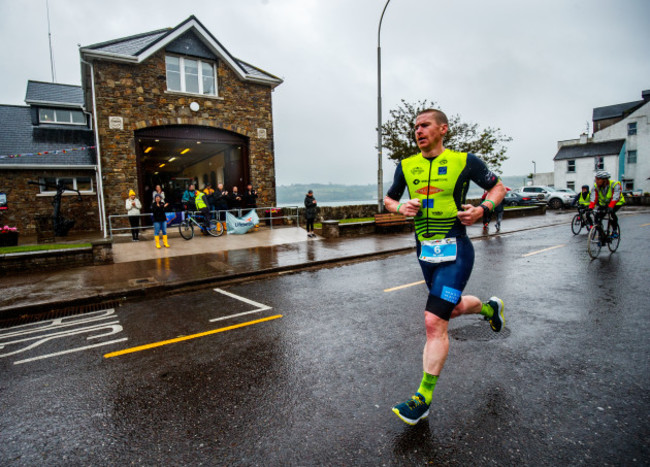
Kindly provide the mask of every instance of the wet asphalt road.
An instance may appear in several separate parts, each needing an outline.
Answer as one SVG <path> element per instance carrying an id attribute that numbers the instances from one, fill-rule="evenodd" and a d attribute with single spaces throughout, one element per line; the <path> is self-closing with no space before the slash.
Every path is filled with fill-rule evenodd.
<path id="1" fill-rule="evenodd" d="M 495 293 L 506 301 L 506 330 L 493 334 L 487 323 L 474 316 L 451 320 L 451 351 L 435 392 L 430 417 L 413 428 L 404 424 L 390 411 L 391 406 L 409 397 L 419 385 L 424 334 L 422 310 L 427 297 L 424 285 L 418 284 L 392 291 L 384 290 L 422 281 L 414 254 L 245 282 L 223 288 L 229 295 L 211 289 L 128 304 L 108 311 L 0 331 L 0 356 L 0 369 L 0 462 L 4 465 L 568 465 L 648 465 L 650 431 L 648 290 L 650 214 L 621 217 L 623 237 L 618 252 L 591 261 L 586 252 L 586 235 L 573 236 L 568 225 L 501 236 L 474 242 L 477 260 L 467 291 L 484 299 Z M 167 341 L 182 336 L 188 340 L 137 350 L 140 345 Z M 135 352 L 106 358 L 110 352 L 135 348 Z M 209 320 L 250 312 L 220 321 Z"/>

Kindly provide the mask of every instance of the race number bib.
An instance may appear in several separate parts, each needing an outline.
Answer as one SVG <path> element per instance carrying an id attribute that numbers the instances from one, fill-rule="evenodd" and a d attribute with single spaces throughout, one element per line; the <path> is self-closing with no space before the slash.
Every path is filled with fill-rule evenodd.
<path id="1" fill-rule="evenodd" d="M 454 261 L 457 255 L 457 249 L 456 238 L 446 238 L 444 239 L 421 241 L 421 253 L 419 257 L 420 260 L 432 263 L 438 263 Z"/>

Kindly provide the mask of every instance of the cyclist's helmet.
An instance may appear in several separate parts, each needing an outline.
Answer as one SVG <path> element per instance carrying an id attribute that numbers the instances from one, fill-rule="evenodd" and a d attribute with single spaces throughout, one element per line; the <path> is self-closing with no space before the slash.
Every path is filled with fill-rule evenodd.
<path id="1" fill-rule="evenodd" d="M 600 171 L 596 173 L 595 178 L 598 179 L 609 179 L 611 176 L 609 172 L 607 171 Z"/>
<path id="2" fill-rule="evenodd" d="M 583 185 L 582 187 L 583 191 L 585 189 L 589 190 L 591 188 L 587 185 Z"/>

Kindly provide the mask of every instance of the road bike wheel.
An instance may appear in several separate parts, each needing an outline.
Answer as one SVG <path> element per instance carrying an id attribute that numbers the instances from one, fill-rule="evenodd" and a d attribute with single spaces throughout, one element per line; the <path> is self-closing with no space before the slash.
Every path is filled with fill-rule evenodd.
<path id="1" fill-rule="evenodd" d="M 193 238 L 194 234 L 194 227 L 192 223 L 191 222 L 186 220 L 186 221 L 181 222 L 179 225 L 179 230 L 180 234 L 184 239 L 189 240 Z"/>
<path id="2" fill-rule="evenodd" d="M 612 253 L 616 251 L 619 245 L 620 241 L 620 229 L 618 225 L 616 228 L 610 228 L 611 232 L 607 232 L 609 233 L 608 238 L 609 236 L 609 240 L 607 244 L 608 248 Z M 615 239 L 611 236 L 615 234 L 617 234 L 616 235 Z"/>
<path id="3" fill-rule="evenodd" d="M 602 247 L 601 236 L 597 227 L 593 227 L 590 231 L 588 237 L 588 245 L 587 250 L 591 258 L 594 259 L 598 256 Z"/>
<path id="4" fill-rule="evenodd" d="M 575 235 L 579 234 L 583 226 L 581 218 L 579 214 L 576 214 L 573 219 L 571 224 L 571 228 L 574 235 Z"/>
<path id="5" fill-rule="evenodd" d="M 211 219 L 207 231 L 208 234 L 214 237 L 218 237 L 222 235 L 224 230 L 222 224 L 218 221 L 214 219 Z"/>

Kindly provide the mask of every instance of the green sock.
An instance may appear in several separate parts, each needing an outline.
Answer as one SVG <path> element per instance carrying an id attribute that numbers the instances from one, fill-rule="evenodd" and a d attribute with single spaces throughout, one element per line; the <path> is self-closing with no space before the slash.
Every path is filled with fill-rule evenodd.
<path id="1" fill-rule="evenodd" d="M 423 395 L 427 404 L 431 404 L 433 392 L 439 375 L 431 375 L 423 371 L 423 378 L 417 392 Z"/>
<path id="2" fill-rule="evenodd" d="M 480 314 L 485 316 L 488 318 L 492 318 L 494 311 L 492 307 L 487 303 L 483 303 L 481 309 Z"/>

